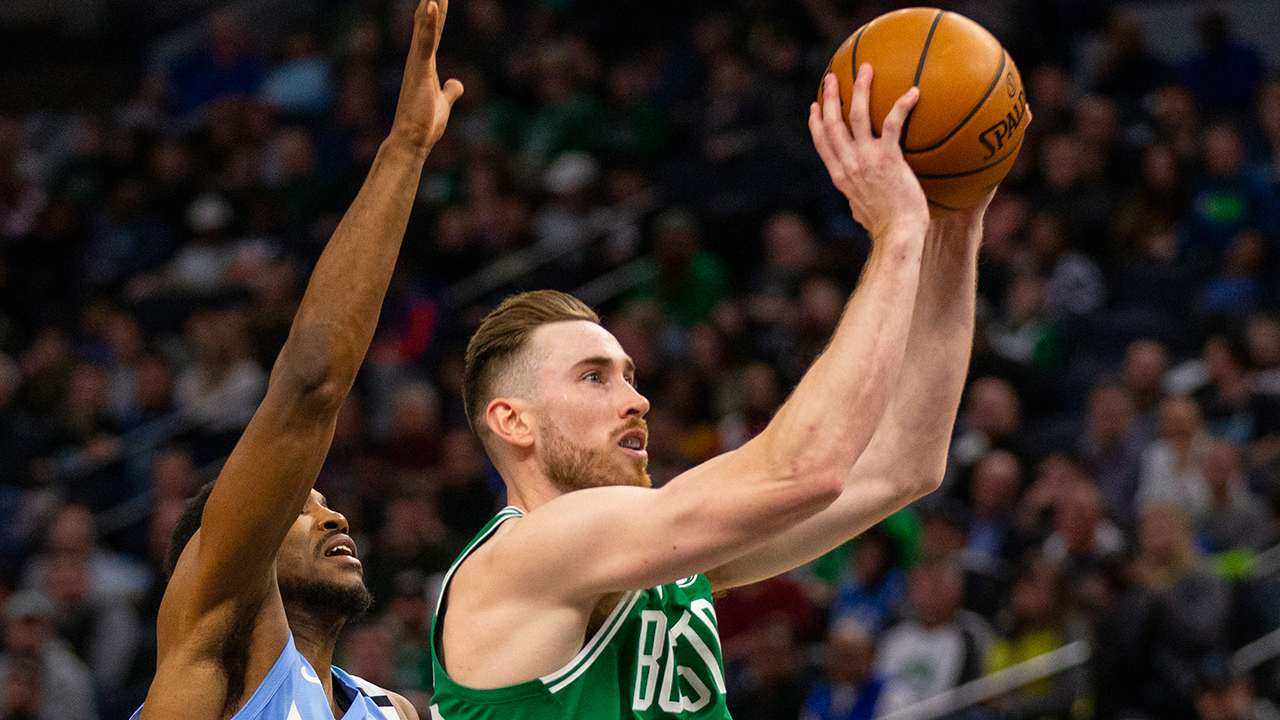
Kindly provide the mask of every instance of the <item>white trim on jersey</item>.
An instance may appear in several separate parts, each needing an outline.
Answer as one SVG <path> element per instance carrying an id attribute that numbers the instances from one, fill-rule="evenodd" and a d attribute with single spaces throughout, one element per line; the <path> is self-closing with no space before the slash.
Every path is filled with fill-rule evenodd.
<path id="1" fill-rule="evenodd" d="M 558 692 L 586 671 L 608 645 L 644 592 L 632 590 L 625 594 L 618 602 L 591 641 L 586 644 L 572 660 L 560 669 L 540 678 L 552 693 Z"/>

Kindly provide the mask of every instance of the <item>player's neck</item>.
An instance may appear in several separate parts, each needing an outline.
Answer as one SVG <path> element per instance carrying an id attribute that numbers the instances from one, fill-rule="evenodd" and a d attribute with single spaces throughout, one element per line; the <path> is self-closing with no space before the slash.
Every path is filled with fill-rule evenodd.
<path id="1" fill-rule="evenodd" d="M 507 504 L 521 509 L 526 512 L 530 512 L 563 494 L 546 477 L 542 469 L 534 462 L 518 463 L 501 473 L 507 485 Z"/>
<path id="2" fill-rule="evenodd" d="M 337 639 L 346 619 L 322 618 L 307 610 L 294 606 L 286 606 L 286 615 L 298 651 L 304 656 L 315 671 L 324 689 L 326 697 L 334 711 L 336 717 L 343 716 L 334 698 L 333 683 L 333 676 L 330 670 Z"/>

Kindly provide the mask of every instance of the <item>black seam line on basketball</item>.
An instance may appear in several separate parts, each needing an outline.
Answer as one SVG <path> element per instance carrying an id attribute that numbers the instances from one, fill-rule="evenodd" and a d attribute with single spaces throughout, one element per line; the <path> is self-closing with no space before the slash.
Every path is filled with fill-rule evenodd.
<path id="1" fill-rule="evenodd" d="M 857 32 L 850 54 L 851 76 L 851 80 L 856 80 L 858 70 L 857 55 L 857 51 L 858 45 L 869 24 L 861 27 Z M 848 120 L 848 113 L 843 104 L 843 98 L 841 93 L 841 112 L 845 120 Z M 828 71 L 830 71 L 830 67 L 834 65 L 834 56 L 829 66 Z"/>
<path id="2" fill-rule="evenodd" d="M 939 10 L 933 21 L 924 43 L 919 59 L 918 64 L 912 85 L 918 88 L 925 64 L 927 55 L 937 27 L 946 11 Z M 908 135 L 909 126 L 913 112 L 909 112 L 902 125 L 899 138 L 899 145 L 905 148 L 905 140 Z"/>
<path id="3" fill-rule="evenodd" d="M 948 179 L 968 176 L 980 173 L 998 166 L 1019 149 L 1023 138 L 1019 138 L 1018 142 L 1007 152 L 994 161 L 979 168 L 954 173 L 940 174 L 921 174 L 917 173 L 916 177 L 920 179 Z"/>
<path id="4" fill-rule="evenodd" d="M 951 207 L 935 201 L 931 199 L 926 198 L 927 203 L 929 204 L 948 211 L 958 211 L 962 208 L 957 208 Z"/>
<path id="5" fill-rule="evenodd" d="M 999 83 L 1004 74 L 1004 69 L 1008 58 L 1007 53 L 1002 52 L 1001 61 L 994 79 L 982 97 L 963 120 L 945 136 L 935 143 L 926 147 L 915 149 L 903 149 L 903 154 L 917 154 L 931 151 L 940 147 L 949 140 L 972 119 L 985 103 Z"/>

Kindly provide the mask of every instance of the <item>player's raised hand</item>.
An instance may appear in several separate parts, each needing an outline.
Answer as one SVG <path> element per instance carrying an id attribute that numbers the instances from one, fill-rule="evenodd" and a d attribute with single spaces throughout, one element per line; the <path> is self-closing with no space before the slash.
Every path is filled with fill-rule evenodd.
<path id="1" fill-rule="evenodd" d="M 430 149 L 444 132 L 453 103 L 464 93 L 461 81 L 450 79 L 441 86 L 437 71 L 436 52 L 438 48 L 448 8 L 448 0 L 421 0 L 415 12 L 415 24 L 391 135 L 425 151 Z"/>
<path id="2" fill-rule="evenodd" d="M 815 146 L 836 186 L 848 198 L 853 216 L 875 238 L 880 238 L 893 227 L 900 225 L 922 230 L 929 224 L 929 211 L 922 188 L 902 154 L 899 139 L 906 117 L 918 99 L 918 89 L 913 87 L 898 100 L 886 117 L 879 137 L 874 136 L 869 115 L 869 91 L 873 73 L 870 65 L 865 63 L 859 69 L 853 88 L 848 126 L 842 116 L 839 84 L 835 76 L 829 73 L 824 77 L 823 102 L 811 104 L 809 123 Z"/>

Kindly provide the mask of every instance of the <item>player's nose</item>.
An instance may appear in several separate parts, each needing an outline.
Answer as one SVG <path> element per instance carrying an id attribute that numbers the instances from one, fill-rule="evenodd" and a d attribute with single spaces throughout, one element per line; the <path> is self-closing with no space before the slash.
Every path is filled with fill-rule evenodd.
<path id="1" fill-rule="evenodd" d="M 633 386 L 624 383 L 626 393 L 621 413 L 624 418 L 629 417 L 642 417 L 647 414 L 650 408 L 650 403 L 646 397 L 638 392 Z"/>
<path id="2" fill-rule="evenodd" d="M 321 524 L 321 528 L 326 531 L 330 531 L 337 530 L 344 533 L 349 532 L 349 523 L 343 514 L 331 509 L 325 508 L 323 512 L 327 513 L 322 519 Z"/>

